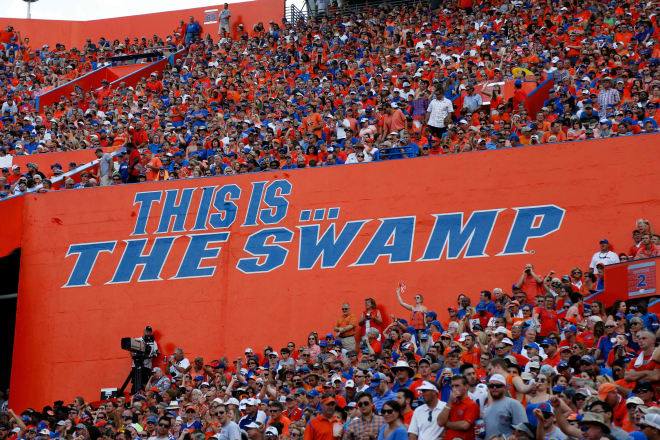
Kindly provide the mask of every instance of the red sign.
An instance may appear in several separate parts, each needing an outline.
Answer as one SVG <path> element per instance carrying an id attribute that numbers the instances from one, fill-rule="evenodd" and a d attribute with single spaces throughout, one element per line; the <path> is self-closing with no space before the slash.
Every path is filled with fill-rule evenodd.
<path id="1" fill-rule="evenodd" d="M 644 296 L 656 293 L 656 261 L 654 260 L 646 261 L 642 260 L 639 262 L 628 265 L 628 293 L 629 297 Z"/>

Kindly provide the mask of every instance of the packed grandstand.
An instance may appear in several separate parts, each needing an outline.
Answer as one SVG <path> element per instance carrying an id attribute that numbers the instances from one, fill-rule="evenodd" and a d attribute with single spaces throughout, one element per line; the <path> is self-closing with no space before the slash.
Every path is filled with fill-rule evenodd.
<path id="1" fill-rule="evenodd" d="M 82 48 L 31 47 L 28 37 L 10 27 L 2 32 L 3 60 L 0 65 L 2 157 L 101 147 L 117 155 L 102 160 L 105 164 L 64 185 L 51 185 L 51 179 L 81 165 L 52 163 L 47 170 L 32 164 L 2 169 L 3 196 L 65 188 L 345 164 L 656 132 L 659 120 L 660 84 L 657 6 L 612 1 L 574 4 L 507 2 L 499 4 L 449 5 L 433 12 L 421 4 L 365 9 L 348 14 L 332 9 L 315 21 L 285 21 L 240 30 L 235 39 L 184 21 L 167 36 L 126 37 L 125 41 L 88 40 Z M 112 57 L 148 53 L 153 47 L 188 50 L 187 54 L 161 72 L 155 72 L 132 87 L 103 84 L 97 90 L 76 90 L 52 105 L 36 109 L 38 95 L 108 63 Z M 549 80 L 553 82 L 540 109 L 526 107 L 527 91 Z M 506 83 L 514 83 L 508 97 L 504 90 Z M 129 159 L 131 144 L 138 151 Z"/>
<path id="2" fill-rule="evenodd" d="M 201 27 L 183 23 L 169 35 L 87 43 L 81 50 L 61 46 L 32 48 L 27 37 L 9 27 L 0 36 L 1 132 L 0 158 L 84 149 L 94 150 L 101 164 L 81 173 L 79 181 L 67 178 L 61 189 L 358 163 L 658 132 L 660 117 L 660 52 L 656 3 L 594 2 L 473 2 L 466 0 L 432 11 L 424 4 L 368 8 L 349 14 L 333 8 L 309 21 L 272 23 L 241 31 L 237 38 L 201 32 Z M 638 220 L 630 244 L 613 250 L 607 238 L 567 274 L 539 273 L 529 264 L 512 276 L 512 286 L 481 291 L 478 301 L 462 294 L 446 312 L 428 311 L 421 294 L 412 295 L 401 282 L 396 294 L 403 309 L 385 317 L 374 298 L 337 305 L 337 322 L 323 322 L 303 341 L 290 341 L 285 347 L 247 348 L 240 358 L 202 359 L 178 349 L 163 360 L 151 328 L 145 328 L 148 358 L 137 363 L 132 392 L 99 401 L 56 402 L 43 408 L 10 409 L 6 400 L 0 403 L 0 439 L 155 440 L 256 439 L 435 440 L 562 440 L 568 438 L 592 440 L 660 440 L 660 350 L 655 350 L 659 322 L 646 299 L 604 306 L 596 297 L 603 290 L 605 265 L 660 256 L 660 239 L 649 220 Z M 143 53 L 157 46 L 188 50 L 183 59 L 133 86 L 73 92 L 51 107 L 35 109 L 37 96 L 104 65 L 110 57 Z M 50 181 L 81 165 L 55 163 L 45 170 L 32 163 L 2 169 L 0 197 L 55 190 Z M 553 81 L 543 106 L 530 115 L 524 84 L 540 85 Z M 502 84 L 513 83 L 513 94 L 506 100 Z"/>

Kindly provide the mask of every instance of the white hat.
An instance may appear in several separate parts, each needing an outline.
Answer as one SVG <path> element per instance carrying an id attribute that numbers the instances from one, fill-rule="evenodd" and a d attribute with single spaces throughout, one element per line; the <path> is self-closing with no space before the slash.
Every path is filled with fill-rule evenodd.
<path id="1" fill-rule="evenodd" d="M 503 375 L 499 374 L 495 374 L 491 376 L 489 380 L 489 384 L 492 383 L 498 383 L 506 385 L 506 380 Z"/>
<path id="2" fill-rule="evenodd" d="M 503 334 L 508 335 L 508 331 L 505 327 L 501 326 L 498 326 L 493 332 L 493 334 Z"/>
<path id="3" fill-rule="evenodd" d="M 506 344 L 507 345 L 513 346 L 514 344 L 512 340 L 510 338 L 506 337 L 502 339 L 502 343 Z"/>
<path id="4" fill-rule="evenodd" d="M 253 398 L 248 398 L 245 402 L 246 405 L 251 406 L 257 406 L 258 404 L 257 399 Z"/>
<path id="5" fill-rule="evenodd" d="M 642 417 L 642 418 L 639 423 L 639 425 L 646 425 L 654 428 L 660 430 L 660 414 L 648 413 Z"/>
<path id="6" fill-rule="evenodd" d="M 423 383 L 416 389 L 422 391 L 428 390 L 433 391 L 438 391 L 437 387 L 431 383 L 427 381 L 423 381 Z"/>
<path id="7" fill-rule="evenodd" d="M 353 380 L 349 380 L 345 383 L 344 387 L 347 388 L 355 388 L 355 384 Z"/>
<path id="8" fill-rule="evenodd" d="M 245 428 L 255 428 L 257 429 L 261 427 L 261 424 L 259 422 L 255 421 L 253 421 L 245 426 Z"/>
<path id="9" fill-rule="evenodd" d="M 225 403 L 227 405 L 240 405 L 240 404 L 237 398 L 231 397 L 233 398 L 228 399 Z"/>
<path id="10" fill-rule="evenodd" d="M 636 396 L 635 396 L 628 398 L 626 401 L 626 405 L 632 404 L 639 405 L 644 405 L 644 401 L 640 398 Z"/>
<path id="11" fill-rule="evenodd" d="M 45 429 L 40 430 L 39 433 L 39 434 L 43 435 L 47 435 L 50 436 L 50 432 L 49 430 L 44 428 Z"/>
<path id="12" fill-rule="evenodd" d="M 266 434 L 271 434 L 277 436 L 279 436 L 279 432 L 277 430 L 274 426 L 270 426 L 266 429 L 265 434 L 268 435 Z"/>
<path id="13" fill-rule="evenodd" d="M 212 403 L 224 404 L 223 400 L 219 398 L 214 398 L 216 399 L 213 399 Z"/>

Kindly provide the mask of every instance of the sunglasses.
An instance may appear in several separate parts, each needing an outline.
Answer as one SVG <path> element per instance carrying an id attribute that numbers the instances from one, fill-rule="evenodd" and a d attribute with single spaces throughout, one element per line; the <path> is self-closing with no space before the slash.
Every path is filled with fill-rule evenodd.
<path id="1" fill-rule="evenodd" d="M 502 384 L 490 384 L 489 383 L 488 388 L 493 389 L 497 389 L 504 388 L 504 385 Z"/>
<path id="2" fill-rule="evenodd" d="M 367 401 L 363 401 L 358 403 L 358 407 L 366 407 L 371 405 L 371 402 Z"/>
<path id="3" fill-rule="evenodd" d="M 395 411 L 392 409 L 383 409 L 382 412 L 382 414 L 393 414 Z"/>
<path id="4" fill-rule="evenodd" d="M 168 424 L 159 423 L 159 426 L 162 427 L 168 428 L 172 425 Z"/>

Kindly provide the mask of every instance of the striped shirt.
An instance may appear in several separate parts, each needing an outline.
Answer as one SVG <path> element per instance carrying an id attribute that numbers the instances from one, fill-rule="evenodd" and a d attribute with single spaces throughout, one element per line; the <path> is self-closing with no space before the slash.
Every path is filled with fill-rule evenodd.
<path id="1" fill-rule="evenodd" d="M 599 111 L 605 111 L 607 105 L 612 104 L 618 104 L 620 101 L 620 96 L 618 90 L 612 88 L 609 89 L 602 89 L 599 94 L 597 99 L 598 107 Z"/>
<path id="2" fill-rule="evenodd" d="M 411 109 L 411 117 L 416 120 L 422 120 L 425 118 L 429 104 L 428 98 L 422 97 L 412 101 L 410 105 Z"/>

